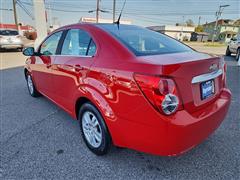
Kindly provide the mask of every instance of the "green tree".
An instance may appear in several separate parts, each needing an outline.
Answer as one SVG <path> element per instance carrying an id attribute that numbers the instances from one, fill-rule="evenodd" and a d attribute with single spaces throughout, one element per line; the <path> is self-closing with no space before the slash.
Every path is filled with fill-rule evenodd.
<path id="1" fill-rule="evenodd" d="M 202 25 L 198 25 L 195 29 L 195 32 L 203 32 L 204 31 L 204 27 Z"/>

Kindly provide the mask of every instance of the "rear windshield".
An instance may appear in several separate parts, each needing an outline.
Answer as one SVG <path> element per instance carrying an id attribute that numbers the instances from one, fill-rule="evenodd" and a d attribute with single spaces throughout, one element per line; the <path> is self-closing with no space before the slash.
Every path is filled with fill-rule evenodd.
<path id="1" fill-rule="evenodd" d="M 14 30 L 0 30 L 0 35 L 7 36 L 13 36 L 18 35 L 18 32 Z"/>
<path id="2" fill-rule="evenodd" d="M 100 27 L 109 32 L 120 41 L 130 50 L 137 56 L 155 55 L 173 53 L 185 52 L 189 51 L 193 51 L 192 49 L 185 45 L 167 36 L 157 32 L 135 26 L 128 26 L 120 25 L 118 30 L 117 25 L 108 26 L 100 25 Z"/>

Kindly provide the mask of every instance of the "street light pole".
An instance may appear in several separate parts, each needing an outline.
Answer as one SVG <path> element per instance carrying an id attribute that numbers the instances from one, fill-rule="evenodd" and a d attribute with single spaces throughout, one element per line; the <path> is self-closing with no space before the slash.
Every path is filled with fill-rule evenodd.
<path id="1" fill-rule="evenodd" d="M 13 0 L 13 5 L 14 19 L 17 30 L 18 31 L 19 31 L 18 27 L 18 23 L 16 9 L 16 0 Z"/>
<path id="2" fill-rule="evenodd" d="M 116 0 L 113 0 L 113 24 L 115 22 L 115 18 L 116 10 Z"/>
<path id="3" fill-rule="evenodd" d="M 224 7 L 227 7 L 231 5 L 221 5 L 220 4 L 219 9 L 216 13 L 216 20 L 213 33 L 212 38 L 212 42 L 214 42 L 217 30 L 218 22 L 219 18 L 220 18 L 223 11 Z"/>

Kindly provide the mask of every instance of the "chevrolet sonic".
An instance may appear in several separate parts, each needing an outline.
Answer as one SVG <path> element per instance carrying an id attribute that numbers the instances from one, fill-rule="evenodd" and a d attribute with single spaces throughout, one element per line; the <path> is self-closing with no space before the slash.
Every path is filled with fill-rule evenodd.
<path id="1" fill-rule="evenodd" d="M 30 47 L 25 49 L 23 55 L 30 56 L 26 61 L 24 71 L 30 95 L 34 97 L 42 95 L 48 98 L 67 112 L 74 118 L 79 120 L 82 137 L 88 148 L 94 153 L 98 155 L 106 154 L 112 145 L 129 148 L 148 153 L 165 156 L 178 155 L 187 151 L 200 143 L 210 135 L 220 125 L 227 113 L 231 98 L 231 93 L 226 86 L 226 65 L 223 58 L 197 52 L 189 47 L 165 35 L 143 28 L 131 25 L 107 24 L 89 24 L 75 24 L 62 27 L 51 33 L 36 50 Z"/>

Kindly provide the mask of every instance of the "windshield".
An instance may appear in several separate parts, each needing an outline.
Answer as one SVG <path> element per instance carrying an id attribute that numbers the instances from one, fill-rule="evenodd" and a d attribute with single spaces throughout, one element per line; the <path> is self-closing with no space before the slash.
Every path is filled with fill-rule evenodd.
<path id="1" fill-rule="evenodd" d="M 167 36 L 157 32 L 135 26 L 130 26 L 120 25 L 118 30 L 117 25 L 99 25 L 101 28 L 109 32 L 120 41 L 130 50 L 137 56 L 151 55 L 155 55 L 173 53 L 192 51 L 194 51 L 192 49 L 185 45 Z"/>
<path id="2" fill-rule="evenodd" d="M 14 36 L 18 35 L 18 32 L 14 30 L 0 30 L 0 35 L 7 36 Z"/>

